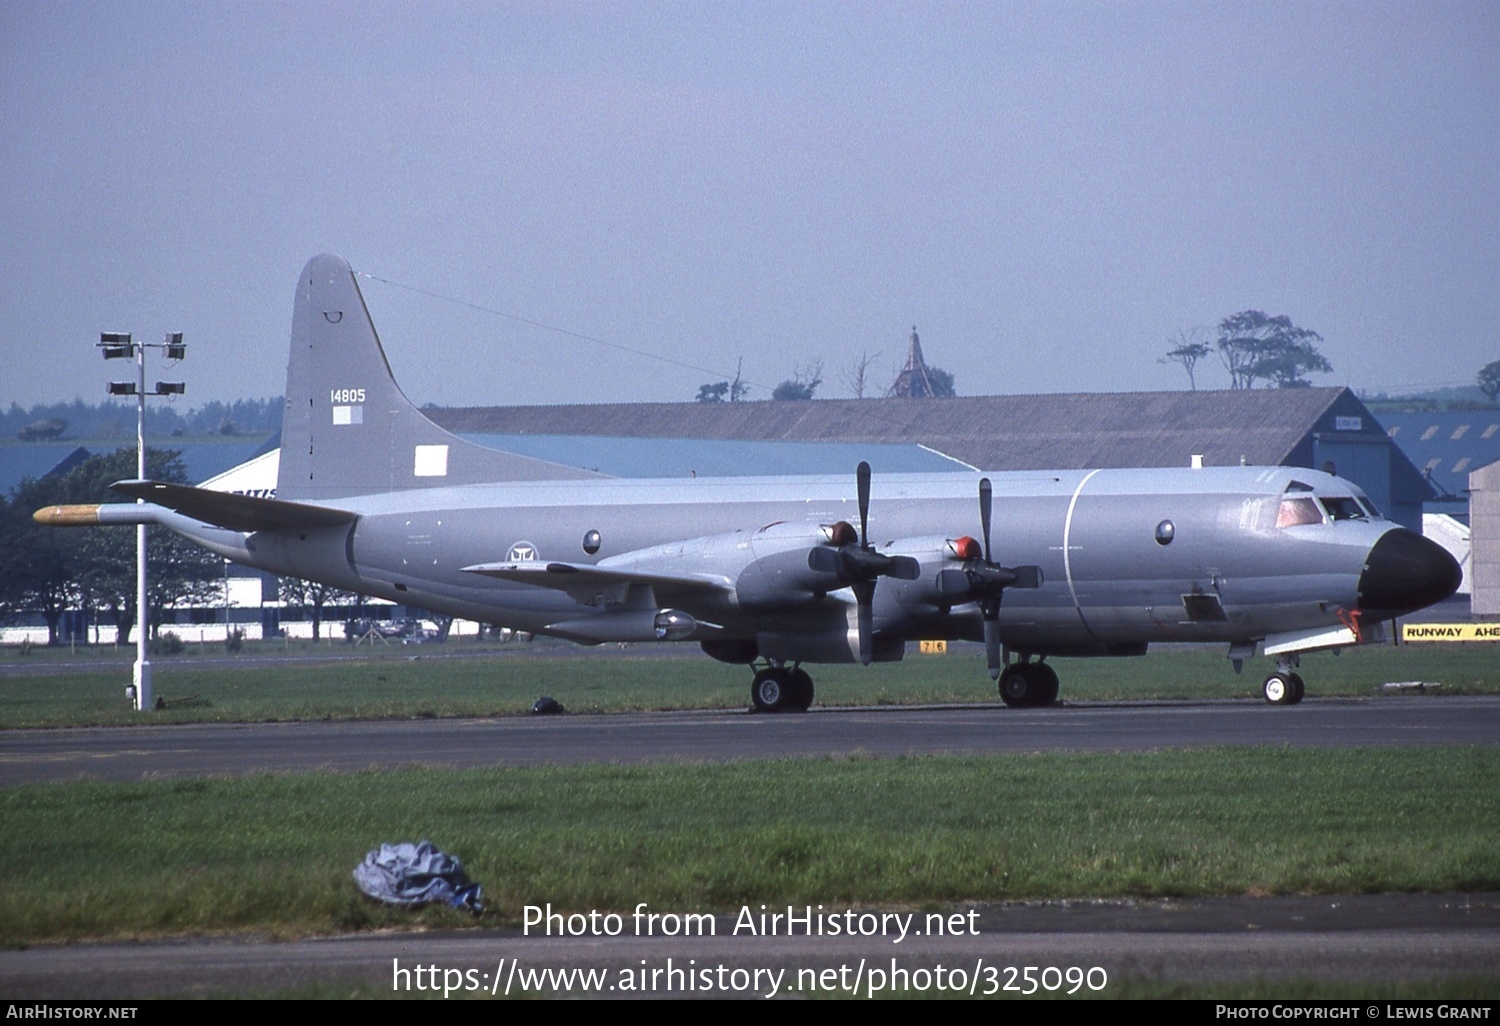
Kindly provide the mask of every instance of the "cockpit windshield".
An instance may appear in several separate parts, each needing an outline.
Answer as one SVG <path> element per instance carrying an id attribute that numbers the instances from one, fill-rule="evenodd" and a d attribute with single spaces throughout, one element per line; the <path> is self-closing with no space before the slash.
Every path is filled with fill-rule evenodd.
<path id="1" fill-rule="evenodd" d="M 1368 518 L 1366 511 L 1353 497 L 1321 497 L 1320 501 L 1332 520 L 1336 521 L 1347 520 L 1362 520 Z"/>
<path id="2" fill-rule="evenodd" d="M 1304 496 L 1283 496 L 1278 509 L 1277 528 L 1284 528 L 1301 525 L 1323 523 L 1323 516 L 1313 498 Z"/>

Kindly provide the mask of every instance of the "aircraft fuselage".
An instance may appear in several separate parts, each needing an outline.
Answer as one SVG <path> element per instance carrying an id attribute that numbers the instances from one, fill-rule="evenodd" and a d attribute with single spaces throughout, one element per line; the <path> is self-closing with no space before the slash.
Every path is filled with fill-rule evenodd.
<path id="1" fill-rule="evenodd" d="M 623 596 L 603 595 L 592 605 L 565 592 L 479 576 L 464 569 L 481 563 L 566 561 L 648 568 L 654 572 L 722 578 L 727 587 L 698 594 L 687 612 L 722 628 L 715 636 L 749 637 L 839 630 L 852 600 L 836 583 L 824 592 L 777 586 L 781 564 L 795 574 L 821 526 L 856 520 L 852 478 L 802 477 L 526 482 L 402 492 L 339 500 L 358 517 L 350 527 L 256 532 L 233 557 L 274 572 L 307 577 L 390 600 L 533 632 L 622 605 Z M 1031 561 L 1042 568 L 1043 584 L 1034 590 L 1006 590 L 1000 613 L 1003 642 L 1012 650 L 1042 654 L 1102 654 L 1156 641 L 1248 642 L 1285 631 L 1338 623 L 1360 607 L 1359 584 L 1371 549 L 1395 524 L 1367 516 L 1278 527 L 1278 510 L 1292 478 L 1314 487 L 1305 497 L 1358 500 L 1350 483 L 1312 471 L 1273 467 L 990 474 L 995 490 L 994 551 L 998 560 Z M 942 551 L 946 540 L 979 533 L 974 474 L 877 475 L 868 531 L 874 547 L 918 556 L 923 571 L 916 580 L 882 580 L 877 592 L 876 629 L 886 638 L 979 637 L 979 621 L 973 602 L 951 603 L 933 591 L 933 575 L 954 559 Z"/>

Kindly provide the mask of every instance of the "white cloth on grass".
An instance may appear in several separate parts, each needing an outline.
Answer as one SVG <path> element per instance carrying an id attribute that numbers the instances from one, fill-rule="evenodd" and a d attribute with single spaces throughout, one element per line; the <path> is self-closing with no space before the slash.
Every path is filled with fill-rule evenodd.
<path id="1" fill-rule="evenodd" d="M 379 849 L 370 851 L 353 872 L 354 880 L 361 891 L 374 899 L 393 904 L 411 906 L 442 902 L 477 912 L 482 910 L 482 895 L 479 884 L 471 883 L 459 859 L 439 850 L 426 839 L 416 843 L 382 844 Z"/>

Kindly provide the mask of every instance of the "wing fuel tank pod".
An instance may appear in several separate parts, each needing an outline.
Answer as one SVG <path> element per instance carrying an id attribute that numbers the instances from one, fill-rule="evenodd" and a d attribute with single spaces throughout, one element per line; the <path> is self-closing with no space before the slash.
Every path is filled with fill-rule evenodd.
<path id="1" fill-rule="evenodd" d="M 1456 592 L 1462 580 L 1462 571 L 1458 564 L 1442 546 L 1406 528 L 1395 528 L 1380 536 L 1368 554 L 1358 582 L 1358 605 L 1362 612 L 1378 615 L 1382 619 L 1403 615 L 1443 601 Z"/>
<path id="2" fill-rule="evenodd" d="M 686 640 L 698 630 L 699 622 L 685 612 L 673 609 L 645 610 L 616 610 L 549 625 L 545 629 L 550 633 L 584 644 L 596 644 L 621 641 L 673 641 Z"/>

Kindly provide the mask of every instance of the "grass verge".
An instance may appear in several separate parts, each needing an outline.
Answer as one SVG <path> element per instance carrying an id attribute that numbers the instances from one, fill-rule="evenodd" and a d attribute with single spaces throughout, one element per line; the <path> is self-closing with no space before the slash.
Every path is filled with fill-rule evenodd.
<path id="1" fill-rule="evenodd" d="M 127 709 L 123 695 L 130 669 L 90 669 L 88 663 L 56 665 L 66 653 L 47 653 L 48 661 L 29 674 L 10 658 L 0 681 L 0 728 L 117 725 L 151 723 L 515 715 L 526 711 L 537 697 L 550 694 L 572 711 L 609 712 L 654 709 L 742 708 L 748 704 L 749 670 L 688 653 L 665 657 L 642 649 L 527 655 L 519 647 L 482 649 L 468 642 L 372 654 L 347 650 L 314 663 L 289 659 L 236 667 L 230 660 L 156 659 L 155 691 L 173 706 L 144 718 Z M 1162 650 L 1140 658 L 1057 660 L 1064 701 L 1094 700 L 1257 697 L 1269 660 L 1255 660 L 1237 677 L 1218 648 Z M 1423 680 L 1442 684 L 1440 694 L 1500 693 L 1500 660 L 1490 645 L 1416 645 L 1366 648 L 1309 657 L 1302 667 L 1309 696 L 1369 695 L 1387 681 Z M 820 706 L 997 701 L 977 646 L 963 646 L 944 656 L 912 655 L 901 664 L 813 666 Z"/>
<path id="2" fill-rule="evenodd" d="M 489 923 L 516 921 L 527 903 L 566 911 L 631 910 L 641 901 L 662 912 L 735 911 L 742 905 L 812 904 L 925 907 L 1022 898 L 1466 890 L 1500 889 L 1500 853 L 1493 841 L 1500 814 L 1500 749 L 1487 747 L 1408 750 L 1218 749 L 1101 756 L 1068 754 L 622 767 L 602 766 L 285 776 L 115 784 L 30 785 L 0 792 L 0 856 L 8 868 L 0 892 L 0 939 L 11 946 L 43 940 L 245 931 L 284 936 L 468 922 L 460 913 L 434 908 L 414 914 L 384 909 L 357 895 L 349 873 L 366 851 L 384 841 L 429 839 L 458 856 L 487 891 Z"/>

